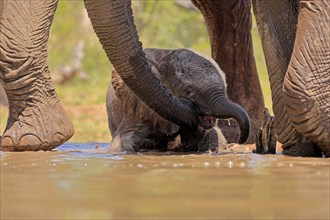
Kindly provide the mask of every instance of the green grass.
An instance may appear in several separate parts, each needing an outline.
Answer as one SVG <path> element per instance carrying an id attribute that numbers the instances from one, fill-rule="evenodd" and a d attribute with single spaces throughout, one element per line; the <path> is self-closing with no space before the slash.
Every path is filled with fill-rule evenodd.
<path id="1" fill-rule="evenodd" d="M 88 81 L 75 77 L 67 83 L 63 85 L 55 84 L 55 88 L 75 127 L 75 136 L 69 141 L 77 141 L 81 142 L 92 141 L 102 141 L 107 142 L 110 140 L 105 109 L 105 96 L 111 75 L 111 66 L 96 36 L 88 19 L 84 14 L 85 12 L 83 1 L 61 0 L 54 18 L 49 40 L 49 66 L 53 79 L 59 65 L 70 64 L 73 49 L 79 41 L 83 41 L 85 46 L 83 64 L 83 70 L 90 76 Z M 196 11 L 190 11 L 182 8 L 175 5 L 174 1 L 139 1 L 135 0 L 133 3 L 135 22 L 142 42 L 144 47 L 171 48 L 193 48 L 205 54 L 210 55 L 210 50 L 209 39 L 202 15 Z M 271 98 L 268 77 L 260 41 L 257 31 L 256 25 L 254 23 L 252 32 L 254 47 L 254 53 L 264 96 L 266 107 L 271 108 Z M 5 109 L 1 108 L 0 113 L 1 118 L 0 125 L 0 129 L 3 131 L 5 127 L 7 114 Z"/>
<path id="2" fill-rule="evenodd" d="M 110 81 L 111 66 L 90 24 L 88 19 L 84 15 L 85 11 L 83 1 L 60 1 L 56 12 L 51 30 L 49 42 L 49 64 L 51 73 L 55 73 L 59 65 L 64 64 L 69 65 L 72 57 L 73 50 L 79 41 L 84 41 L 84 58 L 82 62 L 83 69 L 89 76 L 89 80 L 87 81 L 77 78 L 70 81 L 64 85 L 56 85 L 56 90 L 60 98 L 65 105 L 78 105 L 99 104 L 104 102 L 106 89 Z"/>
<path id="3" fill-rule="evenodd" d="M 88 20 L 85 20 L 83 14 L 85 9 L 82 1 L 59 1 L 59 5 L 52 25 L 49 43 L 49 65 L 52 73 L 56 73 L 56 68 L 61 64 L 69 64 L 72 54 L 73 49 L 79 40 L 83 41 L 85 45 L 85 56 L 83 62 L 83 69 L 90 75 L 90 81 L 85 81 L 77 78 L 64 85 L 56 85 L 57 92 L 64 103 L 73 105 L 82 104 L 99 104 L 104 102 L 106 88 L 110 82 L 111 66 Z M 182 8 L 175 5 L 174 1 L 133 1 L 135 21 L 142 42 L 144 47 L 173 48 L 183 48 L 181 47 L 193 48 L 203 53 L 210 55 L 210 50 L 209 39 L 202 15 L 196 11 L 190 11 Z M 252 32 L 255 58 L 267 108 L 271 108 L 270 92 L 267 72 L 261 45 L 256 26 L 254 22 Z"/>
<path id="4" fill-rule="evenodd" d="M 259 36 L 257 27 L 254 19 L 253 18 L 252 33 L 253 45 L 254 51 L 254 55 L 256 63 L 259 79 L 261 86 L 263 94 L 265 105 L 265 107 L 269 109 L 271 114 L 273 114 L 272 107 L 271 93 L 269 79 L 266 65 L 260 38 Z"/>

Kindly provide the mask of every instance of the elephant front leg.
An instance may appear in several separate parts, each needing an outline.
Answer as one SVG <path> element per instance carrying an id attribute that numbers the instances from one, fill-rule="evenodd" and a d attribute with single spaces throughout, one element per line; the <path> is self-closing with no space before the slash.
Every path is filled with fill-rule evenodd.
<path id="1" fill-rule="evenodd" d="M 253 0 L 254 11 L 265 55 L 272 93 L 273 110 L 275 115 L 274 122 L 275 131 L 278 141 L 282 143 L 283 154 L 294 156 L 322 156 L 321 152 L 311 143 L 312 138 L 306 138 L 299 129 L 301 127 L 319 132 L 325 126 L 318 123 L 311 123 L 312 126 L 306 125 L 307 120 L 304 111 L 311 109 L 310 97 L 303 97 L 304 92 L 317 91 L 317 88 L 325 78 L 320 75 L 315 77 L 311 77 L 309 66 L 305 59 L 295 61 L 296 57 L 300 57 L 306 54 L 312 47 L 315 52 L 319 50 L 319 47 L 323 47 L 320 51 L 327 50 L 326 44 L 315 47 L 311 42 L 318 42 L 320 36 L 323 30 L 326 34 L 326 28 L 319 32 L 315 32 L 314 28 L 320 26 L 319 21 L 323 18 L 320 14 L 302 21 L 303 25 L 308 21 L 309 26 L 299 29 L 298 25 L 298 16 L 300 11 L 298 1 L 271 1 Z M 326 117 L 323 118 L 324 112 L 311 111 L 310 114 L 306 114 L 307 117 L 314 117 L 313 121 L 326 122 Z M 308 82 L 319 81 L 319 83 L 314 84 L 308 83 L 308 88 L 303 89 L 307 77 Z M 301 37 L 302 30 L 304 30 L 303 36 L 310 39 L 307 41 L 299 40 L 299 34 Z M 292 86 L 294 89 L 298 88 L 302 91 L 295 91 L 288 88 Z M 313 59 L 309 56 L 307 60 L 313 63 Z M 316 103 L 328 103 L 324 100 Z M 322 70 L 325 69 L 321 65 L 318 69 Z M 327 91 L 325 86 L 320 90 Z M 320 42 L 327 42 L 323 38 Z M 292 94 L 285 94 L 291 90 Z M 327 12 L 326 7 L 323 7 L 325 12 Z M 322 76 L 327 76 L 325 71 Z M 304 76 L 304 81 L 299 77 Z M 324 133 L 326 139 L 328 133 Z M 291 116 L 292 112 L 297 115 Z M 319 93 L 326 96 L 326 93 Z M 326 2 L 324 1 L 314 1 L 317 2 Z M 316 52 L 317 55 L 322 53 Z M 287 74 L 288 68 L 290 73 Z M 321 94 L 318 98 L 322 98 Z M 303 101 L 306 103 L 299 103 Z M 293 77 L 291 81 L 290 77 Z M 328 24 L 329 22 L 323 23 Z"/>
<path id="2" fill-rule="evenodd" d="M 114 134 L 109 150 L 110 153 L 118 153 L 122 152 L 133 153 L 137 152 L 143 147 L 146 140 L 150 133 L 150 128 L 145 122 L 138 118 L 133 116 L 126 116 L 123 120 Z"/>
<path id="3" fill-rule="evenodd" d="M 6 92 L 9 103 L 9 117 L 6 128 L 0 142 L 1 149 L 5 151 L 48 150 L 58 146 L 68 140 L 73 134 L 73 127 L 61 105 L 53 87 L 49 74 L 47 60 L 47 44 L 50 27 L 57 4 L 57 0 L 29 1 L 0 1 L 0 7 L 1 11 L 0 20 L 0 81 Z"/>
<path id="4" fill-rule="evenodd" d="M 210 150 L 213 152 L 215 152 L 222 151 L 227 149 L 227 141 L 222 132 L 218 126 L 215 126 L 215 127 L 211 129 L 206 131 L 204 136 L 202 140 L 198 143 L 198 149 L 200 152 L 204 152 Z"/>
<path id="5" fill-rule="evenodd" d="M 299 1 L 300 12 L 298 18 L 297 30 L 295 43 L 289 65 L 284 79 L 283 88 L 283 99 L 287 113 L 290 118 L 295 129 L 305 138 L 312 143 L 314 148 L 318 151 L 322 150 L 325 156 L 330 157 L 330 40 L 330 1 Z M 283 152 L 288 154 L 291 150 L 287 148 Z"/>
<path id="6" fill-rule="evenodd" d="M 215 152 L 226 149 L 227 143 L 227 142 L 221 131 L 216 125 L 213 129 L 206 130 L 200 127 L 194 127 L 190 128 L 186 127 L 180 127 L 181 145 L 180 149 L 181 151 L 190 152 L 196 152 L 194 151 L 202 152 L 206 152 L 210 150 L 210 151 Z"/>

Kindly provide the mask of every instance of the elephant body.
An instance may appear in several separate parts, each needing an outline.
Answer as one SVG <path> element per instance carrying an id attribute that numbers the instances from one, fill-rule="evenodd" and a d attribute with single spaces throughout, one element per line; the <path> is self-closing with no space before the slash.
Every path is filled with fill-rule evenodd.
<path id="1" fill-rule="evenodd" d="M 234 117 L 238 114 L 239 123 L 247 125 L 242 133 L 249 133 L 249 119 L 246 112 L 240 107 L 229 101 L 226 94 L 226 89 L 225 76 L 223 72 L 218 66 L 215 61 L 188 49 L 167 50 L 155 49 L 145 49 L 146 56 L 155 74 L 160 80 L 175 96 L 197 108 L 205 121 L 202 125 L 191 127 L 181 126 L 166 120 L 142 102 L 127 86 L 118 74 L 116 70 L 113 70 L 112 77 L 112 83 L 109 87 L 107 94 L 107 108 L 109 128 L 113 138 L 110 148 L 112 152 L 118 152 L 122 149 L 126 151 L 138 151 L 142 149 L 174 150 L 179 151 L 200 151 L 226 149 L 227 142 L 216 122 L 216 117 L 223 118 L 230 117 L 229 113 L 224 111 L 217 112 L 218 105 L 211 104 L 217 99 L 221 100 L 221 105 L 227 105 L 226 108 L 230 108 L 230 114 Z M 216 89 L 208 90 L 204 89 L 213 87 Z M 243 117 L 243 122 L 239 117 Z M 247 136 L 244 141 L 249 137 Z"/>
<path id="2" fill-rule="evenodd" d="M 275 132 L 283 146 L 283 153 L 292 156 L 330 156 L 330 84 L 329 80 L 330 28 L 330 2 L 326 0 L 252 0 L 253 8 L 262 42 L 271 86 L 274 116 Z M 35 150 L 49 150 L 68 140 L 73 134 L 73 127 L 61 105 L 49 76 L 47 57 L 47 44 L 50 28 L 57 5 L 57 0 L 34 1 L 30 0 L 21 1 L 3 0 L 0 3 L 0 82 L 7 94 L 9 106 L 9 116 L 7 126 L 1 138 L 0 146 L 2 150 L 14 151 Z M 154 74 L 142 50 L 142 46 L 135 27 L 131 5 L 131 0 L 85 0 L 85 5 L 95 31 L 109 59 L 124 82 L 140 100 L 164 118 L 178 125 L 192 128 L 203 124 L 202 116 L 191 103 L 183 101 L 172 95 Z M 228 97 L 245 108 L 251 117 L 251 133 L 255 134 L 261 126 L 264 104 L 253 55 L 251 31 L 251 0 L 191 0 L 203 15 L 210 37 L 212 57 L 226 73 L 228 86 Z M 253 141 L 253 135 L 250 136 L 249 142 Z"/>

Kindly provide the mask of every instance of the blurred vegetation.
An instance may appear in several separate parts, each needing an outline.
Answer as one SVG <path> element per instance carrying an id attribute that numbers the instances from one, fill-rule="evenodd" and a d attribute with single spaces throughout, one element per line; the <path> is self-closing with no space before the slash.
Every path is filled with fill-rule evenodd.
<path id="1" fill-rule="evenodd" d="M 108 130 L 105 103 L 105 95 L 111 76 L 111 66 L 93 30 L 84 7 L 83 1 L 64 0 L 60 0 L 54 19 L 49 40 L 49 64 L 52 77 L 56 74 L 59 65 L 69 64 L 72 58 L 72 54 L 75 47 L 81 39 L 84 43 L 84 54 L 82 68 L 89 76 L 89 80 L 84 80 L 76 77 L 65 84 L 55 84 L 56 90 L 75 127 L 75 134 L 70 141 L 79 142 L 88 142 L 92 141 L 103 142 L 110 142 L 110 134 Z M 193 48 L 205 54 L 210 55 L 210 50 L 209 39 L 202 15 L 198 11 L 188 10 L 176 5 L 174 1 L 144 1 L 132 0 L 135 21 L 140 37 L 144 47 L 171 48 L 183 48 L 181 47 Z M 266 106 L 271 109 L 271 102 L 268 78 L 259 37 L 254 22 L 253 29 L 253 37 L 255 56 L 259 73 L 265 100 Z M 4 131 L 5 120 L 1 120 L 1 130 Z M 1 113 L 1 118 L 5 118 L 2 110 Z"/>

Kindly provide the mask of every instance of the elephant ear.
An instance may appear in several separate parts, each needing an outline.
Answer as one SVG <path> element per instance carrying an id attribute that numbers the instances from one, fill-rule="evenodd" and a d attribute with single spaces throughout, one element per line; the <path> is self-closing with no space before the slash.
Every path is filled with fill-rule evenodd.
<path id="1" fill-rule="evenodd" d="M 152 48 L 147 48 L 143 49 L 143 53 L 144 52 L 147 59 L 152 68 L 152 69 L 157 77 L 160 78 L 160 74 L 158 70 L 158 66 L 160 62 L 161 63 L 164 57 L 165 57 L 173 51 L 174 50 L 167 50 Z M 126 85 L 125 84 L 121 77 L 119 75 L 117 71 L 113 67 L 112 76 L 112 85 L 115 91 L 120 93 Z"/>
<path id="2" fill-rule="evenodd" d="M 133 115 L 141 119 L 147 123 L 152 123 L 151 126 L 155 129 L 167 135 L 172 135 L 178 132 L 179 126 L 163 118 L 157 114 L 154 110 L 150 108 L 139 99 L 128 87 L 119 75 L 115 69 L 113 69 L 112 74 L 112 85 L 114 89 L 116 97 L 121 101 L 123 111 L 125 115 Z M 153 71 L 157 74 L 156 70 L 152 64 Z"/>
<path id="3" fill-rule="evenodd" d="M 143 50 L 149 62 L 152 66 L 157 66 L 164 58 L 165 57 L 175 51 L 173 50 L 168 50 L 152 48 L 146 48 Z"/>
<path id="4" fill-rule="evenodd" d="M 148 49 L 144 49 L 144 51 L 149 62 L 152 68 L 152 70 L 155 74 L 160 80 L 164 87 L 171 91 L 171 92 L 174 96 L 178 97 L 178 90 L 176 89 L 180 81 L 175 79 L 178 79 L 177 75 L 178 75 L 182 74 L 183 70 L 182 71 L 183 67 L 182 64 L 177 56 L 173 56 L 173 54 L 177 52 L 179 50 L 165 50 L 161 49 L 147 48 Z"/>
<path id="5" fill-rule="evenodd" d="M 168 55 L 174 52 L 174 50 L 168 50 L 152 48 L 146 48 L 143 50 L 150 65 L 151 65 L 152 69 L 157 77 L 160 79 L 164 78 L 161 76 L 165 73 L 160 71 L 160 68 L 159 68 Z M 163 84 L 165 83 L 163 82 L 162 82 Z"/>

